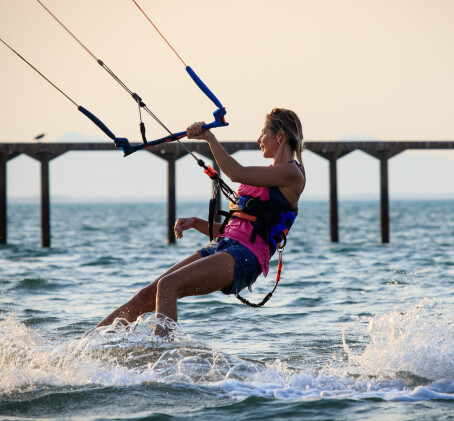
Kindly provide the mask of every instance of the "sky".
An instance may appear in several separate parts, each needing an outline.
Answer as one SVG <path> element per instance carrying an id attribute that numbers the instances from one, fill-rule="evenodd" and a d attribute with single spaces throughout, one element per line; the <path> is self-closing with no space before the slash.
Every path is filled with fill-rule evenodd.
<path id="1" fill-rule="evenodd" d="M 454 140 L 453 98 L 454 94 L 454 56 L 452 52 L 454 37 L 454 1 L 448 0 L 231 0 L 223 3 L 206 0 L 137 0 L 141 6 L 182 57 L 197 73 L 226 107 L 229 126 L 214 131 L 220 141 L 255 141 L 259 135 L 265 114 L 275 107 L 291 108 L 301 117 L 305 140 Z M 183 65 L 130 0 L 41 0 L 99 59 L 108 65 L 132 91 L 137 92 L 152 111 L 173 131 L 183 130 L 194 121 L 211 121 L 214 107 L 187 75 Z M 140 142 L 138 110 L 133 100 L 47 13 L 36 0 L 0 0 L 0 36 L 76 102 L 93 112 L 118 136 Z M 41 142 L 80 141 L 111 141 L 66 99 L 0 43 L 0 142 L 32 141 L 37 134 L 46 133 Z M 146 152 L 139 152 L 127 158 L 116 152 L 70 152 L 59 157 L 50 164 L 52 198 L 125 199 L 154 199 L 166 196 L 166 162 Z M 454 155 L 452 151 L 406 152 L 391 159 L 389 165 L 391 197 L 454 197 Z M 379 197 L 379 165 L 377 160 L 358 151 L 338 160 L 339 198 Z M 21 198 L 39 195 L 39 164 L 23 154 L 8 163 L 8 198 Z M 210 182 L 189 156 L 177 162 L 177 196 L 182 199 L 209 197 Z M 303 155 L 308 177 L 305 197 L 326 199 L 328 192 L 328 164 L 307 150 Z M 258 152 L 236 152 L 235 157 L 244 165 L 269 165 Z M 149 140 L 166 134 L 148 115 L 144 114 Z"/>

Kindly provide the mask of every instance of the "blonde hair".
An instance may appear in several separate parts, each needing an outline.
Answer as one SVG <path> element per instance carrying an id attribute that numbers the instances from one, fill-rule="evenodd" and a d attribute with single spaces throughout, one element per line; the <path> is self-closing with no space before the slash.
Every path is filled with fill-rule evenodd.
<path id="1" fill-rule="evenodd" d="M 286 136 L 289 145 L 296 155 L 296 157 L 300 164 L 303 165 L 301 155 L 304 148 L 303 134 L 301 121 L 293 111 L 281 108 L 274 108 L 270 113 L 266 115 L 266 121 L 268 122 L 268 126 L 271 132 L 276 135 L 277 135 L 281 129 Z"/>

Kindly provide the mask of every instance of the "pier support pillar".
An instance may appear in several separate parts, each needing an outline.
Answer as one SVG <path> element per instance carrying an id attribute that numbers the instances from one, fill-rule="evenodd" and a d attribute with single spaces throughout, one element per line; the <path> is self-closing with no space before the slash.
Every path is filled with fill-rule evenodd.
<path id="1" fill-rule="evenodd" d="M 389 228 L 389 200 L 388 177 L 388 158 L 385 154 L 379 157 L 380 161 L 380 197 L 381 231 L 381 243 L 389 243 L 390 239 Z"/>
<path id="2" fill-rule="evenodd" d="M 176 176 L 175 159 L 167 159 L 168 165 L 168 186 L 167 209 L 167 240 L 168 244 L 175 244 L 176 240 L 174 232 L 174 227 L 176 220 Z"/>
<path id="3" fill-rule="evenodd" d="M 7 240 L 7 160 L 5 154 L 0 154 L 0 244 L 6 244 Z"/>
<path id="4" fill-rule="evenodd" d="M 332 242 L 339 242 L 338 206 L 337 178 L 337 160 L 342 157 L 351 152 L 351 150 L 337 151 L 319 151 L 315 152 L 320 156 L 328 160 L 329 162 L 330 203 L 330 238 Z"/>
<path id="5" fill-rule="evenodd" d="M 49 162 L 51 158 L 49 154 L 43 153 L 39 155 L 39 159 L 41 166 L 41 247 L 50 247 L 51 242 L 50 221 L 50 206 L 49 171 Z"/>
<path id="6" fill-rule="evenodd" d="M 167 244 L 175 244 L 176 240 L 174 232 L 174 227 L 176 220 L 176 161 L 187 154 L 186 150 L 179 146 L 169 150 L 164 147 L 158 149 L 156 148 L 146 149 L 152 154 L 162 159 L 166 160 L 168 165 L 167 170 Z"/>
<path id="7" fill-rule="evenodd" d="M 0 153 L 0 244 L 7 244 L 7 161 L 11 160 L 20 154 L 20 152 L 8 152 L 4 153 Z"/>
<path id="8" fill-rule="evenodd" d="M 337 182 L 337 156 L 329 156 L 329 168 L 330 190 L 330 237 L 332 242 L 339 242 L 338 221 L 338 205 Z"/>
<path id="9" fill-rule="evenodd" d="M 380 161 L 380 211 L 381 233 L 381 243 L 390 243 L 390 227 L 389 204 L 388 172 L 388 160 L 405 150 L 405 145 L 400 145 L 397 147 L 390 148 L 388 142 L 382 142 L 386 148 L 379 150 L 365 149 L 365 152 L 376 158 Z"/>
<path id="10" fill-rule="evenodd" d="M 50 213 L 50 190 L 49 186 L 50 182 L 49 171 L 49 162 L 53 159 L 61 155 L 66 152 L 65 150 L 55 151 L 50 150 L 46 151 L 39 150 L 40 145 L 36 144 L 34 149 L 39 149 L 23 152 L 40 162 L 41 188 L 41 247 L 50 247 L 51 243 Z"/>
<path id="11" fill-rule="evenodd" d="M 329 172 L 330 194 L 330 237 L 332 242 L 339 242 L 338 206 L 337 179 L 337 160 L 353 151 L 351 150 L 344 150 L 340 151 L 315 151 L 315 153 L 329 161 Z"/>

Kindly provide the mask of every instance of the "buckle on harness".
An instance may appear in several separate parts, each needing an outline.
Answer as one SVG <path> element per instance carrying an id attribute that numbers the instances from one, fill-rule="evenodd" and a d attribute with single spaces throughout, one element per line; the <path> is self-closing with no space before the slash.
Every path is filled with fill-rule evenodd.
<path id="1" fill-rule="evenodd" d="M 250 210 L 254 209 L 256 201 L 256 198 L 254 197 L 249 197 L 244 203 L 244 207 L 245 209 Z"/>
<path id="2" fill-rule="evenodd" d="M 280 254 L 281 253 L 283 252 L 286 245 L 287 239 L 285 235 L 283 235 L 283 245 L 282 242 L 277 245 L 277 250 Z"/>

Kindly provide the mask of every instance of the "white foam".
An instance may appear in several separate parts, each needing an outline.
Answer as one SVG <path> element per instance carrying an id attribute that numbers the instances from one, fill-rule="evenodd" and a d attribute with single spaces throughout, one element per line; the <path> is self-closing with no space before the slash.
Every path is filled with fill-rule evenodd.
<path id="1" fill-rule="evenodd" d="M 422 401 L 430 399 L 453 399 L 454 385 L 453 355 L 454 349 L 453 322 L 442 315 L 441 309 L 433 302 L 425 300 L 403 312 L 396 311 L 364 320 L 357 320 L 344 331 L 344 344 L 349 362 L 337 359 L 317 373 L 310 368 L 297 370 L 291 369 L 279 360 L 272 364 L 248 361 L 226 354 L 188 335 L 175 322 L 167 325 L 172 331 L 170 340 L 157 337 L 151 332 L 158 322 L 151 314 L 126 327 L 121 323 L 94 330 L 80 339 L 59 344 L 45 339 L 24 325 L 12 319 L 0 322 L 0 394 L 39 389 L 43 387 L 92 386 L 119 386 L 139 384 L 146 382 L 183 383 L 211 388 L 234 399 L 242 399 L 255 396 L 284 400 L 289 399 L 313 400 L 322 399 L 353 399 L 376 398 L 399 401 Z M 364 334 L 369 336 L 369 342 L 362 351 L 353 351 L 348 345 L 349 332 L 366 327 Z"/>

